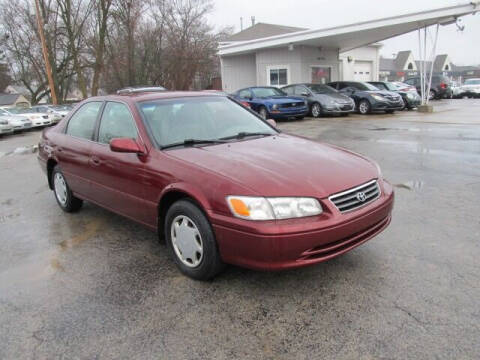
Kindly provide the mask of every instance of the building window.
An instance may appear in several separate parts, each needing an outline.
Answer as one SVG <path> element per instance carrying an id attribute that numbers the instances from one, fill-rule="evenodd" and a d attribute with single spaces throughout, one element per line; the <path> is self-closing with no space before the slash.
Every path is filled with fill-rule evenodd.
<path id="1" fill-rule="evenodd" d="M 449 71 L 450 69 L 449 65 L 447 64 L 445 67 L 445 71 Z"/>
<path id="2" fill-rule="evenodd" d="M 413 64 L 414 63 L 409 63 L 408 66 L 408 70 L 413 70 L 414 69 Z"/>
<path id="3" fill-rule="evenodd" d="M 269 84 L 271 86 L 283 86 L 288 85 L 288 68 L 286 67 L 277 67 L 273 68 L 268 68 Z"/>
<path id="4" fill-rule="evenodd" d="M 312 83 L 321 84 L 326 84 L 330 82 L 331 80 L 331 68 L 329 67 L 312 66 L 311 79 Z"/>

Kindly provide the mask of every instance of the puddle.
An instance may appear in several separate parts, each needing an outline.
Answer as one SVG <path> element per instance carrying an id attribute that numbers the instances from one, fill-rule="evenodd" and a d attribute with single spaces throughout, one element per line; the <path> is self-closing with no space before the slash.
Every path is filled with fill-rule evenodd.
<path id="1" fill-rule="evenodd" d="M 413 181 L 408 181 L 404 183 L 396 184 L 394 184 L 394 187 L 403 189 L 412 190 L 419 190 L 423 188 L 424 184 L 424 182 L 420 180 L 411 180 Z"/>
<path id="2" fill-rule="evenodd" d="M 28 146 L 25 146 L 16 148 L 12 151 L 6 152 L 0 152 L 0 158 L 3 157 L 11 155 L 24 155 L 29 154 L 36 153 L 38 149 L 38 145 L 32 145 Z"/>
<path id="3" fill-rule="evenodd" d="M 373 131 L 384 131 L 391 130 L 400 131 L 404 131 L 419 132 L 423 130 L 424 131 L 431 131 L 431 129 L 410 128 L 396 128 L 380 127 L 377 127 L 373 128 L 368 128 L 368 130 Z"/>

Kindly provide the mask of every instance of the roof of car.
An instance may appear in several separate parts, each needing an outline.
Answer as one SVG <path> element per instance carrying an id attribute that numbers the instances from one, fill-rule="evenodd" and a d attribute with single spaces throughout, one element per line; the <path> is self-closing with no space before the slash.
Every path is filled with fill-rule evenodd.
<path id="1" fill-rule="evenodd" d="M 169 99 L 187 97 L 217 96 L 227 96 L 221 92 L 203 91 L 165 91 L 163 92 L 150 92 L 132 93 L 116 94 L 94 97 L 87 99 L 90 101 L 94 101 L 123 100 L 128 99 L 135 102 L 141 102 L 151 100 L 165 99 Z"/>

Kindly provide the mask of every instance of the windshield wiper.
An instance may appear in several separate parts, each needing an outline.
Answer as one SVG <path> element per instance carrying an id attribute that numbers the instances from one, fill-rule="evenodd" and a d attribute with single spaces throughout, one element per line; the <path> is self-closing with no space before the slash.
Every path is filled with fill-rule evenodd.
<path id="1" fill-rule="evenodd" d="M 186 139 L 183 141 L 166 145 L 160 147 L 161 150 L 169 148 L 177 147 L 182 146 L 189 146 L 207 144 L 218 144 L 227 142 L 220 139 L 216 140 L 202 139 Z"/>
<path id="2" fill-rule="evenodd" d="M 240 132 L 235 135 L 233 135 L 225 137 L 220 138 L 220 140 L 240 139 L 242 139 L 246 137 L 259 136 L 269 136 L 273 135 L 271 133 L 257 132 Z"/>

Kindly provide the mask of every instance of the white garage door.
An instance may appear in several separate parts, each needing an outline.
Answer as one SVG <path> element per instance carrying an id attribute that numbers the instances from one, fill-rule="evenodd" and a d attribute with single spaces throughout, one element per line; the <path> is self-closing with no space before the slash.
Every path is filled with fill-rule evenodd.
<path id="1" fill-rule="evenodd" d="M 354 80 L 357 81 L 372 81 L 373 79 L 372 74 L 372 70 L 373 66 L 372 62 L 366 61 L 356 61 L 354 65 Z"/>

